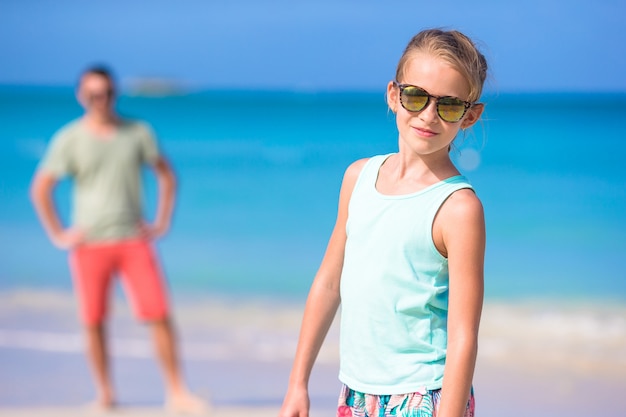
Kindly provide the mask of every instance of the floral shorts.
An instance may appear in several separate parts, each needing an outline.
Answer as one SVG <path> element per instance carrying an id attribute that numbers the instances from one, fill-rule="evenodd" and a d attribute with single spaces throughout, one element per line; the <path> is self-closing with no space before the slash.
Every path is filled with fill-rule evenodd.
<path id="1" fill-rule="evenodd" d="M 357 392 L 351 389 L 344 384 L 341 391 L 338 404 L 337 417 L 436 417 L 441 397 L 441 390 L 426 391 L 424 394 L 420 393 L 416 393 L 393 395 L 374 395 Z M 467 405 L 464 417 L 474 417 L 474 395 L 472 390 Z"/>

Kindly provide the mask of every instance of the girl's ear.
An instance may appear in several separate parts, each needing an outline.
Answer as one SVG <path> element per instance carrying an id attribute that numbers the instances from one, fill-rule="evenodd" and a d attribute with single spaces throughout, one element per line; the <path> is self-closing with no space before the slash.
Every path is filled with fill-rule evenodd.
<path id="1" fill-rule="evenodd" d="M 477 103 L 472 106 L 468 111 L 461 124 L 461 128 L 464 129 L 468 128 L 474 125 L 480 118 L 484 110 L 484 103 Z"/>
<path id="2" fill-rule="evenodd" d="M 394 83 L 391 80 L 388 84 L 387 89 L 387 102 L 389 109 L 394 113 L 398 112 L 397 111 L 397 107 L 399 102 L 399 89 L 395 87 Z"/>

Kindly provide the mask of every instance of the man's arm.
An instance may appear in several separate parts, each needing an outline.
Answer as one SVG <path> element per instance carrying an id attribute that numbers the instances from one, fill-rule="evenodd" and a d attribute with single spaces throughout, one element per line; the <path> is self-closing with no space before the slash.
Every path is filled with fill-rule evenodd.
<path id="1" fill-rule="evenodd" d="M 74 228 L 67 229 L 63 227 L 58 215 L 53 198 L 53 191 L 57 183 L 56 177 L 45 170 L 38 170 L 31 184 L 30 195 L 38 217 L 49 237 L 55 246 L 64 249 L 72 248 L 83 241 L 85 236 L 82 230 Z"/>
<path id="2" fill-rule="evenodd" d="M 149 236 L 152 238 L 157 238 L 165 234 L 169 229 L 175 204 L 176 192 L 176 177 L 169 163 L 164 157 L 160 156 L 152 167 L 156 175 L 158 187 L 158 196 L 156 216 L 152 226 L 149 226 Z"/>

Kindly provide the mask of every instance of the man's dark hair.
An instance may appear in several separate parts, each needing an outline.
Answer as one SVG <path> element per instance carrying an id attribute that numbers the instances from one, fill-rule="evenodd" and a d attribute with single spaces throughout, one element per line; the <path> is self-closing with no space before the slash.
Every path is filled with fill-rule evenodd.
<path id="1" fill-rule="evenodd" d="M 97 65 L 92 65 L 84 69 L 81 73 L 79 79 L 79 83 L 85 75 L 92 74 L 98 75 L 102 76 L 106 78 L 110 81 L 112 85 L 115 85 L 115 79 L 113 73 L 109 67 L 103 64 L 95 64 Z"/>

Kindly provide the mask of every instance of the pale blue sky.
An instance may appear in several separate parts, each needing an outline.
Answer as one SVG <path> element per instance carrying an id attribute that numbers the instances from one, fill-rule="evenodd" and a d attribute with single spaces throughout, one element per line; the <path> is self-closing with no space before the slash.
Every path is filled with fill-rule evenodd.
<path id="1" fill-rule="evenodd" d="M 493 70 L 489 88 L 500 92 L 517 91 L 626 91 L 626 37 L 623 33 L 626 5 L 623 0 L 527 0 L 523 2 L 488 1 L 278 0 L 264 1 L 244 0 L 126 1 L 122 0 L 88 1 L 0 0 L 0 84 L 72 85 L 81 68 L 94 61 L 110 63 L 122 80 L 145 76 L 173 78 L 198 88 L 361 89 L 373 90 L 382 88 L 393 75 L 398 58 L 410 37 L 424 27 L 452 27 L 465 32 L 481 44 Z"/>

